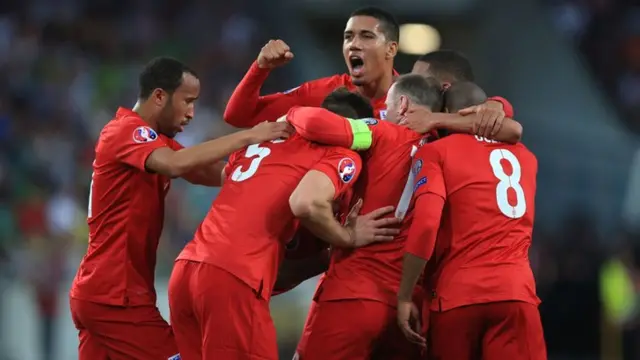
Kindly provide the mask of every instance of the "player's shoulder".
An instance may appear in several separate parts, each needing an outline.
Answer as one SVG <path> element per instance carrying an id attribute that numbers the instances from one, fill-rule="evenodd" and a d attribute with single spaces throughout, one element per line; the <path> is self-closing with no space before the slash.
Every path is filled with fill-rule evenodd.
<path id="1" fill-rule="evenodd" d="M 342 86 L 347 86 L 349 79 L 344 76 L 348 74 L 338 74 L 311 80 L 304 83 L 299 87 L 306 87 L 323 91 L 330 92 Z M 298 89 L 295 88 L 291 90 Z"/>

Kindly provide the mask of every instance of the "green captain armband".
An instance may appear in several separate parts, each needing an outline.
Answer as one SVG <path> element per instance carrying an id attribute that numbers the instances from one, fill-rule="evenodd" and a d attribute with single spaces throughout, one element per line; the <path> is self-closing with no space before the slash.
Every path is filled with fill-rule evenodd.
<path id="1" fill-rule="evenodd" d="M 372 144 L 372 132 L 369 128 L 368 124 L 370 123 L 369 119 L 353 119 L 347 118 L 352 130 L 353 136 L 353 141 L 351 145 L 351 150 L 366 150 L 370 148 Z"/>

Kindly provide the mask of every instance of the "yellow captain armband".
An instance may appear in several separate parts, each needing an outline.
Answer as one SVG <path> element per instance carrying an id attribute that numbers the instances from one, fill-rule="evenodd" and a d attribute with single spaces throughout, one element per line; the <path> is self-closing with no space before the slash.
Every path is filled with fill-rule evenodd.
<path id="1" fill-rule="evenodd" d="M 372 132 L 369 128 L 369 124 L 374 125 L 378 121 L 374 119 L 353 119 L 347 118 L 352 130 L 353 137 L 353 141 L 351 145 L 351 150 L 366 150 L 370 148 L 372 144 Z"/>

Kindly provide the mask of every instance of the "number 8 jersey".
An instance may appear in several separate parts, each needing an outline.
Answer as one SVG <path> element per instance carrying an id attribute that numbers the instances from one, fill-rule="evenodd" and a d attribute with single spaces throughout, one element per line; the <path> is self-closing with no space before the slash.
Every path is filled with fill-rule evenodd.
<path id="1" fill-rule="evenodd" d="M 304 175 L 311 170 L 320 171 L 330 178 L 334 186 L 336 200 L 346 193 L 356 181 L 362 168 L 361 160 L 357 153 L 348 149 L 314 144 L 296 134 L 286 140 L 278 140 L 252 145 L 232 155 L 224 171 L 225 181 L 219 194 L 213 202 L 209 212 L 197 230 L 193 239 L 178 256 L 178 260 L 188 260 L 216 265 L 234 275 L 253 288 L 256 293 L 266 299 L 270 297 L 280 263 L 284 256 L 285 246 L 292 238 L 298 226 L 298 222 L 290 211 L 289 198 Z"/>
<path id="2" fill-rule="evenodd" d="M 523 301 L 537 305 L 540 301 L 536 295 L 535 282 L 529 261 L 528 254 L 533 230 L 537 167 L 536 157 L 522 144 L 506 144 L 471 135 L 454 134 L 422 147 L 417 151 L 412 169 L 416 172 L 414 200 L 427 192 L 442 197 L 445 203 L 430 269 L 434 270 L 427 274 L 427 285 L 434 295 L 431 305 L 433 311 L 443 311 L 466 305 L 502 301 Z M 429 258 L 428 245 L 421 239 L 410 238 L 406 251 L 420 257 Z M 420 209 L 416 206 L 414 222 L 419 222 Z"/>

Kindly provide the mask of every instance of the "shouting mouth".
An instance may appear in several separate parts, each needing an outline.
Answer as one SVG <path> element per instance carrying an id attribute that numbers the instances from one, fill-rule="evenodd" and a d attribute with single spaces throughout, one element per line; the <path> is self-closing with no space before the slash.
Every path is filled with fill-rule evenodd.
<path id="1" fill-rule="evenodd" d="M 351 75 L 355 77 L 358 77 L 363 75 L 364 69 L 364 62 L 361 56 L 357 55 L 352 55 L 349 57 L 349 61 L 351 69 Z"/>

